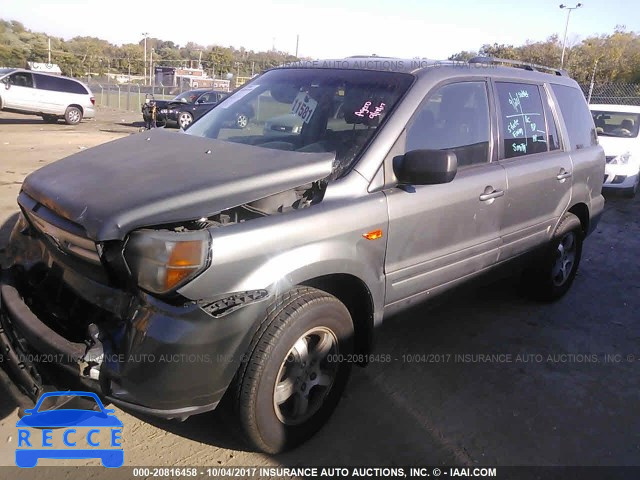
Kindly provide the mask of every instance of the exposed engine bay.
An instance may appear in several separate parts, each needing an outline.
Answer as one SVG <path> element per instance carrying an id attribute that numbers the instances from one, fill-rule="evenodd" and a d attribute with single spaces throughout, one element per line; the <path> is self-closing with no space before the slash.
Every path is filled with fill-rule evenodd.
<path id="1" fill-rule="evenodd" d="M 236 207 L 223 211 L 212 216 L 181 224 L 177 226 L 173 226 L 172 230 L 177 231 L 197 230 L 207 228 L 231 225 L 244 222 L 253 219 L 306 208 L 322 200 L 327 184 L 326 180 L 322 180 L 303 185 L 299 187 L 282 192 Z"/>

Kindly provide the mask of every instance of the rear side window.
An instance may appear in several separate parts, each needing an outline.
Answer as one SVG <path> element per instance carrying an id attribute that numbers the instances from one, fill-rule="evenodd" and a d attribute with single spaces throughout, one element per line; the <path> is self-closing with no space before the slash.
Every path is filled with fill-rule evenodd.
<path id="1" fill-rule="evenodd" d="M 597 137 L 594 122 L 583 94 L 579 89 L 562 85 L 553 84 L 552 89 L 557 99 L 560 110 L 568 131 L 570 145 L 572 149 L 580 149 L 589 147 L 597 144 Z"/>
<path id="2" fill-rule="evenodd" d="M 496 86 L 501 115 L 501 128 L 504 147 L 504 157 L 508 159 L 525 155 L 546 152 L 548 148 L 548 142 L 544 108 L 539 86 L 529 84 L 505 82 L 497 82 Z"/>
<path id="3" fill-rule="evenodd" d="M 441 150 L 451 150 L 456 154 L 459 166 L 464 166 L 488 162 L 490 133 L 489 110 L 486 82 L 462 82 L 443 86 L 430 95 L 417 111 L 407 131 L 406 151 L 422 149 Z"/>
<path id="4" fill-rule="evenodd" d="M 79 83 L 72 80 L 60 77 L 36 74 L 36 85 L 38 89 L 68 93 L 81 94 L 86 94 L 88 93 L 85 87 Z"/>

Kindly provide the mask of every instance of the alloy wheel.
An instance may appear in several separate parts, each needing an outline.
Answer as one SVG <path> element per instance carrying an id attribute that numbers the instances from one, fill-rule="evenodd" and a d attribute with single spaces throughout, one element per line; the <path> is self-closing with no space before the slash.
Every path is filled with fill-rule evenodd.
<path id="1" fill-rule="evenodd" d="M 295 425 L 303 423 L 319 410 L 332 387 L 340 364 L 335 361 L 330 361 L 330 357 L 338 353 L 338 342 L 334 333 L 326 327 L 316 327 L 303 334 L 295 343 L 288 353 L 279 370 L 274 387 L 273 401 L 274 409 L 279 420 L 286 424 Z"/>

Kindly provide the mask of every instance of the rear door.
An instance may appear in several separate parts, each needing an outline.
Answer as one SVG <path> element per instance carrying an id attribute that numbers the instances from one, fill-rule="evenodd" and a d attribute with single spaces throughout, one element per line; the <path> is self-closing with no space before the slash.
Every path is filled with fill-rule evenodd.
<path id="1" fill-rule="evenodd" d="M 452 150 L 458 157 L 458 173 L 452 182 L 438 185 L 408 186 L 386 190 L 390 218 L 385 266 L 387 286 L 386 304 L 390 311 L 420 300 L 422 296 L 493 265 L 498 259 L 500 243 L 500 227 L 505 207 L 506 175 L 501 165 L 493 160 L 492 135 L 492 109 L 487 81 L 483 80 L 455 82 L 440 87 L 428 95 L 407 127 L 405 152 L 420 149 Z"/>
<path id="2" fill-rule="evenodd" d="M 545 242 L 552 233 L 552 229 L 570 201 L 573 169 L 570 155 L 561 146 L 558 135 L 557 120 L 550 107 L 548 93 L 544 85 L 519 81 L 495 81 L 494 87 L 499 119 L 499 150 L 500 162 L 506 171 L 509 188 L 505 196 L 506 208 L 502 226 L 503 240 L 501 259 L 511 258 Z"/>
<path id="3" fill-rule="evenodd" d="M 8 76 L 2 96 L 4 107 L 9 108 L 26 111 L 34 111 L 36 103 L 36 94 L 33 83 L 33 75 L 29 72 L 16 72 Z"/>

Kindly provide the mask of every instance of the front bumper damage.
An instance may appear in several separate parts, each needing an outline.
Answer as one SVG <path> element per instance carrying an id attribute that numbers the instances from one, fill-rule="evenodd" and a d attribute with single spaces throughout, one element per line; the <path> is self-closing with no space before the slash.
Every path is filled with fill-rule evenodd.
<path id="1" fill-rule="evenodd" d="M 26 395 L 35 401 L 47 386 L 52 385 L 61 390 L 79 387 L 98 393 L 105 400 L 137 412 L 167 418 L 183 419 L 191 415 L 214 409 L 222 398 L 235 373 L 266 308 L 265 302 L 258 301 L 215 316 L 206 310 L 207 302 L 186 301 L 179 305 L 169 304 L 143 292 L 129 293 L 104 284 L 69 268 L 66 257 L 39 237 L 25 234 L 14 229 L 8 251 L 11 264 L 0 272 L 0 344 L 3 366 Z"/>

